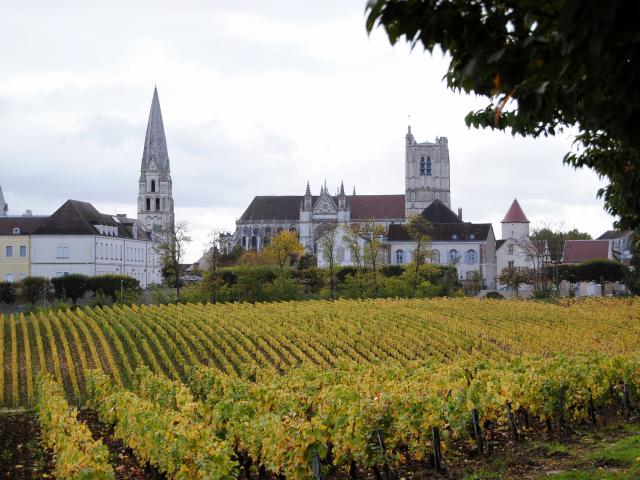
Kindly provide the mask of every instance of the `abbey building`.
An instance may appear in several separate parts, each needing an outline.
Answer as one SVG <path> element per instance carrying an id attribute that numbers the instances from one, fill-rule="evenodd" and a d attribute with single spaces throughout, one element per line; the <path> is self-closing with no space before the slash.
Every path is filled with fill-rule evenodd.
<path id="1" fill-rule="evenodd" d="M 405 152 L 405 194 L 385 195 L 357 195 L 354 188 L 353 194 L 347 196 L 343 183 L 333 195 L 324 183 L 318 195 L 313 195 L 308 182 L 304 195 L 256 196 L 236 223 L 236 231 L 224 240 L 227 252 L 236 246 L 260 251 L 270 238 L 284 230 L 296 232 L 307 253 L 317 253 L 317 242 L 323 231 L 322 225 L 329 222 L 341 224 L 358 223 L 372 221 L 388 230 L 389 225 L 403 223 L 412 215 L 420 213 L 437 199 L 451 209 L 449 152 L 447 138 L 443 137 L 436 138 L 435 142 L 416 142 L 409 126 L 406 137 Z"/>
<path id="2" fill-rule="evenodd" d="M 138 207 L 137 217 L 150 232 L 157 234 L 174 223 L 174 208 L 172 192 L 172 182 L 170 174 L 170 164 L 162 116 L 157 89 L 154 89 L 152 101 L 145 138 L 141 166 L 141 170 L 139 182 Z"/>

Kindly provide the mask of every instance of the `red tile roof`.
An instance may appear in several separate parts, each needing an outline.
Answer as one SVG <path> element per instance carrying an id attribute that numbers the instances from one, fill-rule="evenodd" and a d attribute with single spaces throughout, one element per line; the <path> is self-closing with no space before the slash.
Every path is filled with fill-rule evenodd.
<path id="1" fill-rule="evenodd" d="M 404 219 L 405 215 L 405 195 L 358 195 L 354 196 L 348 196 L 348 201 L 351 211 L 350 215 L 351 219 L 375 219 L 379 220 L 388 219 Z"/>
<path id="2" fill-rule="evenodd" d="M 565 242 L 562 261 L 564 263 L 580 263 L 591 260 L 602 259 L 609 259 L 609 241 L 605 240 L 568 240 Z"/>
<path id="3" fill-rule="evenodd" d="M 515 198 L 501 223 L 530 223 L 517 200 Z"/>

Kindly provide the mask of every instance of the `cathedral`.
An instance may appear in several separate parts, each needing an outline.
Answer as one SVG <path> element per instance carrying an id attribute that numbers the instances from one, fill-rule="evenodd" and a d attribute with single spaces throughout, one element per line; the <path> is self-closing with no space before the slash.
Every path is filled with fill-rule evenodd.
<path id="1" fill-rule="evenodd" d="M 157 89 L 155 87 L 148 122 L 142 156 L 138 198 L 138 210 L 137 217 L 147 230 L 157 236 L 161 231 L 174 224 L 174 206 L 172 192 L 172 182 L 170 174 L 170 164 L 162 116 Z"/>
<path id="2" fill-rule="evenodd" d="M 317 242 L 323 231 L 322 224 L 331 223 L 346 224 L 372 221 L 388 230 L 389 225 L 403 223 L 412 215 L 421 213 L 437 199 L 451 209 L 449 152 L 447 137 L 439 137 L 433 142 L 416 142 L 409 126 L 405 142 L 405 193 L 389 195 L 357 195 L 354 188 L 353 194 L 346 195 L 343 183 L 335 194 L 330 193 L 325 181 L 318 195 L 313 195 L 308 182 L 304 195 L 266 196 L 256 196 L 236 223 L 236 231 L 224 239 L 224 248 L 228 252 L 236 246 L 249 250 L 262 250 L 271 237 L 285 230 L 296 233 L 307 253 L 317 253 Z"/>

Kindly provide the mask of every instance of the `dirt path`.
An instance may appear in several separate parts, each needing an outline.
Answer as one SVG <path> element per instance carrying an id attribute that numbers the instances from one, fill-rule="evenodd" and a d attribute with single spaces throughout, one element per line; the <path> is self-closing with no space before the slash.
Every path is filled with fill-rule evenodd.
<path id="1" fill-rule="evenodd" d="M 122 441 L 113 437 L 113 429 L 101 422 L 95 412 L 91 410 L 83 408 L 78 412 L 78 419 L 86 424 L 90 429 L 93 435 L 94 439 L 101 439 L 104 444 L 108 447 L 110 454 L 110 460 L 118 480 L 133 479 L 140 480 L 153 478 L 152 474 L 140 466 L 134 454 L 129 448 L 125 447 Z"/>
<path id="2" fill-rule="evenodd" d="M 39 428 L 35 416 L 22 410 L 6 411 L 0 411 L 0 479 L 24 480 L 46 478 L 52 474 L 52 457 L 39 446 Z"/>

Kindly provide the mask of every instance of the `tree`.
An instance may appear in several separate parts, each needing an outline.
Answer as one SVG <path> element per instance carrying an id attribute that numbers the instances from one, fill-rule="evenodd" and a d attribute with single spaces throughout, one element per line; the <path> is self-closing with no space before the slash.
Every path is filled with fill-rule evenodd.
<path id="1" fill-rule="evenodd" d="M 319 232 L 318 244 L 317 242 L 319 253 L 322 255 L 329 265 L 329 274 L 330 294 L 332 299 L 335 299 L 336 290 L 335 273 L 334 269 L 335 263 L 335 256 L 337 244 L 337 240 L 336 236 L 338 228 L 338 224 L 334 222 L 329 222 L 322 225 Z"/>
<path id="2" fill-rule="evenodd" d="M 630 239 L 631 260 L 630 263 L 630 271 L 628 279 L 628 287 L 632 294 L 636 295 L 640 295 L 640 234 L 635 233 Z"/>
<path id="3" fill-rule="evenodd" d="M 34 304 L 42 297 L 44 302 L 52 293 L 52 286 L 50 280 L 44 277 L 30 276 L 21 280 L 18 285 L 19 291 L 21 296 L 26 299 L 29 303 Z"/>
<path id="4" fill-rule="evenodd" d="M 507 267 L 502 270 L 499 276 L 500 283 L 505 284 L 515 291 L 516 298 L 518 296 L 520 284 L 532 284 L 532 277 L 531 270 L 526 267 Z"/>
<path id="5" fill-rule="evenodd" d="M 278 267 L 280 275 L 284 274 L 285 269 L 289 267 L 294 259 L 304 254 L 304 249 L 300 243 L 295 233 L 287 231 L 283 231 L 273 238 L 268 246 L 264 248 L 263 253 L 264 257 L 270 262 Z"/>
<path id="6" fill-rule="evenodd" d="M 180 301 L 180 290 L 182 286 L 182 281 L 181 262 L 184 256 L 186 245 L 192 240 L 189 234 L 189 225 L 185 222 L 177 222 L 169 225 L 162 230 L 155 245 L 155 250 L 159 254 L 162 267 L 163 275 L 169 286 L 176 289 L 177 300 Z"/>
<path id="7" fill-rule="evenodd" d="M 560 225 L 548 223 L 539 228 L 533 229 L 530 235 L 530 239 L 535 242 L 546 243 L 547 249 L 551 262 L 557 263 L 561 261 L 563 253 L 564 245 L 567 240 L 592 240 L 591 235 L 585 232 L 581 232 L 575 229 L 564 231 L 561 224 Z"/>
<path id="8" fill-rule="evenodd" d="M 425 264 L 425 258 L 431 258 L 432 252 L 430 245 L 431 238 L 429 235 L 430 222 L 421 215 L 414 215 L 410 217 L 409 222 L 406 228 L 410 237 L 416 244 L 413 257 L 414 273 L 412 283 L 413 294 L 416 298 L 418 286 L 420 282 L 419 273 L 420 265 Z"/>
<path id="9" fill-rule="evenodd" d="M 369 219 L 364 222 L 361 227 L 361 236 L 364 240 L 363 258 L 364 264 L 370 268 L 372 274 L 374 289 L 374 295 L 378 295 L 377 269 L 379 262 L 379 258 L 380 252 L 383 246 L 383 240 L 382 240 L 385 230 L 383 226 L 375 223 L 373 219 Z"/>
<path id="10" fill-rule="evenodd" d="M 350 253 L 350 257 L 352 262 L 358 269 L 362 268 L 363 262 L 363 254 L 361 246 L 362 237 L 361 236 L 361 227 L 359 223 L 354 223 L 345 227 L 345 231 L 342 239 Z"/>
<path id="11" fill-rule="evenodd" d="M 67 298 L 71 299 L 74 306 L 77 305 L 78 299 L 83 297 L 90 289 L 90 279 L 86 275 L 80 274 L 68 274 L 60 277 L 52 278 L 51 282 L 54 288 L 56 296 L 60 298 Z"/>
<path id="12" fill-rule="evenodd" d="M 210 233 L 207 248 L 206 258 L 207 274 L 206 278 L 212 293 L 212 303 L 217 303 L 218 291 L 222 283 L 219 273 L 223 260 L 221 250 L 221 237 L 223 234 L 220 230 L 215 229 Z"/>
<path id="13" fill-rule="evenodd" d="M 635 229 L 640 226 L 640 113 L 640 52 L 637 39 L 637 20 L 640 16 L 640 2 L 633 0 L 618 0 L 610 2 L 581 2 L 573 0 L 522 0 L 518 2 L 499 0 L 368 0 L 366 26 L 369 33 L 377 25 L 383 26 L 392 45 L 403 37 L 413 46 L 420 43 L 429 53 L 438 47 L 451 58 L 446 78 L 448 88 L 489 98 L 487 108 L 467 114 L 466 120 L 468 126 L 506 130 L 525 136 L 553 135 L 569 127 L 578 127 L 576 150 L 565 154 L 564 162 L 576 168 L 587 167 L 609 180 L 608 185 L 598 191 L 609 213 L 620 218 L 616 223 L 619 228 Z"/>

